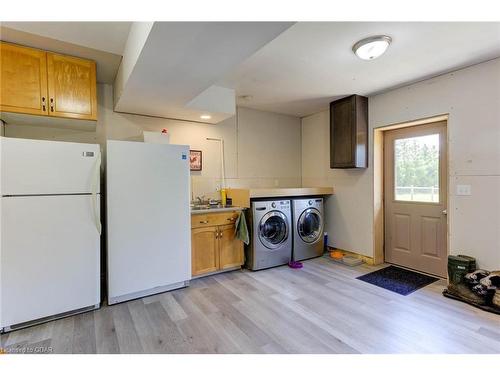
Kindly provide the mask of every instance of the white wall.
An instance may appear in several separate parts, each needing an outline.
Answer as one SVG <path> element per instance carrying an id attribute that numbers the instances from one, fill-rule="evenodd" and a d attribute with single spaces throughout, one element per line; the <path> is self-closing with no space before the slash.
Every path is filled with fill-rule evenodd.
<path id="1" fill-rule="evenodd" d="M 87 131 L 9 124 L 5 128 L 5 136 L 93 143 L 101 143 L 105 154 L 105 139 L 139 141 L 143 140 L 143 130 L 156 131 L 167 128 L 170 135 L 171 143 L 188 144 L 191 148 L 203 151 L 203 170 L 199 172 L 191 172 L 193 192 L 194 196 L 206 195 L 217 196 L 215 192 L 220 183 L 220 153 L 218 143 L 207 141 L 207 137 L 223 137 L 225 141 L 226 170 L 227 186 L 232 187 L 299 187 L 301 183 L 300 150 L 301 146 L 300 136 L 301 128 L 299 118 L 238 107 L 237 115 L 216 125 L 197 123 L 113 112 L 113 94 L 112 86 L 99 84 L 98 89 L 98 119 L 95 131 Z"/>
<path id="2" fill-rule="evenodd" d="M 124 48 L 121 54 L 123 57 L 121 62 L 115 79 L 114 102 L 118 101 L 138 59 L 145 43 L 153 26 L 154 22 L 132 22 Z"/>
<path id="3" fill-rule="evenodd" d="M 489 269 L 500 269 L 500 58 L 484 63 L 378 95 L 369 98 L 370 153 L 369 168 L 365 170 L 331 170 L 328 166 L 329 135 L 328 110 L 302 119 L 302 164 L 303 186 L 333 185 L 337 191 L 336 195 L 327 201 L 327 226 L 330 236 L 330 245 L 372 256 L 373 248 L 373 128 L 449 113 L 448 129 L 449 147 L 449 200 L 448 215 L 450 230 L 450 250 L 451 254 L 464 253 L 477 257 L 479 266 Z M 471 184 L 472 196 L 455 196 L 456 184 Z"/>

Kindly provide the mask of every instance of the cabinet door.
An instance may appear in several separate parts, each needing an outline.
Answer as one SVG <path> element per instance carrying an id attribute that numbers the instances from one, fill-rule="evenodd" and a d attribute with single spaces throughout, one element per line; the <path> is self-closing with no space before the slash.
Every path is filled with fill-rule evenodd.
<path id="1" fill-rule="evenodd" d="M 97 120 L 96 79 L 96 70 L 95 63 L 92 61 L 66 56 L 51 53 L 47 53 L 48 84 L 49 100 L 49 115 L 58 117 L 82 119 L 93 120 Z"/>
<path id="2" fill-rule="evenodd" d="M 191 236 L 192 234 L 192 276 L 195 276 L 216 271 L 219 269 L 219 256 L 217 232 L 218 231 L 217 227 L 205 227 L 203 228 L 198 228 L 192 229 Z"/>
<path id="3" fill-rule="evenodd" d="M 354 167 L 355 151 L 355 128 L 354 97 L 351 97 L 333 102 L 331 108 L 331 168 L 335 168 Z"/>
<path id="4" fill-rule="evenodd" d="M 235 229 L 234 225 L 225 225 L 219 227 L 219 243 L 220 269 L 224 269 L 237 267 L 243 265 L 243 242 L 236 238 L 234 231 Z"/>
<path id="5" fill-rule="evenodd" d="M 368 164 L 367 150 L 368 144 L 368 98 L 357 95 L 354 95 L 335 101 L 330 104 L 330 168 L 367 168 Z"/>
<path id="6" fill-rule="evenodd" d="M 46 52 L 3 42 L 0 42 L 0 111 L 22 113 L 40 115 L 48 114 L 47 97 L 47 69 Z"/>

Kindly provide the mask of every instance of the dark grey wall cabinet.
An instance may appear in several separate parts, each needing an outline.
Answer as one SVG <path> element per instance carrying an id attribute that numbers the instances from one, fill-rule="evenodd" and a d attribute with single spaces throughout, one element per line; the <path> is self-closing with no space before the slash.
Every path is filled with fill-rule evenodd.
<path id="1" fill-rule="evenodd" d="M 353 95 L 348 97 L 334 101 L 330 103 L 330 168 L 368 168 L 368 98 L 357 95 Z"/>

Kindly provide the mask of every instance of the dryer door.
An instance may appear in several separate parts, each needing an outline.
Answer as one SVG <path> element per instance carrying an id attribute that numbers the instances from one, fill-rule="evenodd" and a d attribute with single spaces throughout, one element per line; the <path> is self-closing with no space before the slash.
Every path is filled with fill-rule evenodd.
<path id="1" fill-rule="evenodd" d="M 297 230 L 300 237 L 304 242 L 311 244 L 316 242 L 322 238 L 323 227 L 323 223 L 322 218 L 320 213 L 317 209 L 313 208 L 308 208 L 302 212 L 297 223 Z"/>
<path id="2" fill-rule="evenodd" d="M 288 228 L 286 215 L 279 211 L 270 211 L 264 215 L 260 221 L 259 226 L 259 238 L 261 242 L 266 248 L 271 249 L 275 249 L 280 247 L 283 242 L 285 242 L 288 237 Z"/>

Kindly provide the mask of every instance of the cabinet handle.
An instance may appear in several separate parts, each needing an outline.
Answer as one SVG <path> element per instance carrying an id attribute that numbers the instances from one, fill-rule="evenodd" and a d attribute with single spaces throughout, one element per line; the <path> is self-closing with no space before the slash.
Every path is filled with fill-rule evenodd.
<path id="1" fill-rule="evenodd" d="M 223 234 L 222 235 L 222 231 L 219 231 L 219 238 L 222 238 Z"/>
<path id="2" fill-rule="evenodd" d="M 215 233 L 215 237 L 217 240 L 219 233 L 217 230 Z"/>
<path id="3" fill-rule="evenodd" d="M 45 97 L 42 97 L 42 109 L 44 113 L 46 110 L 46 106 L 45 101 L 46 101 Z"/>
<path id="4" fill-rule="evenodd" d="M 51 112 L 54 112 L 54 99 L 52 98 L 50 98 L 50 108 Z"/>
<path id="5" fill-rule="evenodd" d="M 207 220 L 202 221 L 198 222 L 201 224 L 206 224 L 210 222 Z"/>
<path id="6" fill-rule="evenodd" d="M 231 218 L 227 218 L 228 221 L 233 221 L 236 219 L 232 217 Z"/>

